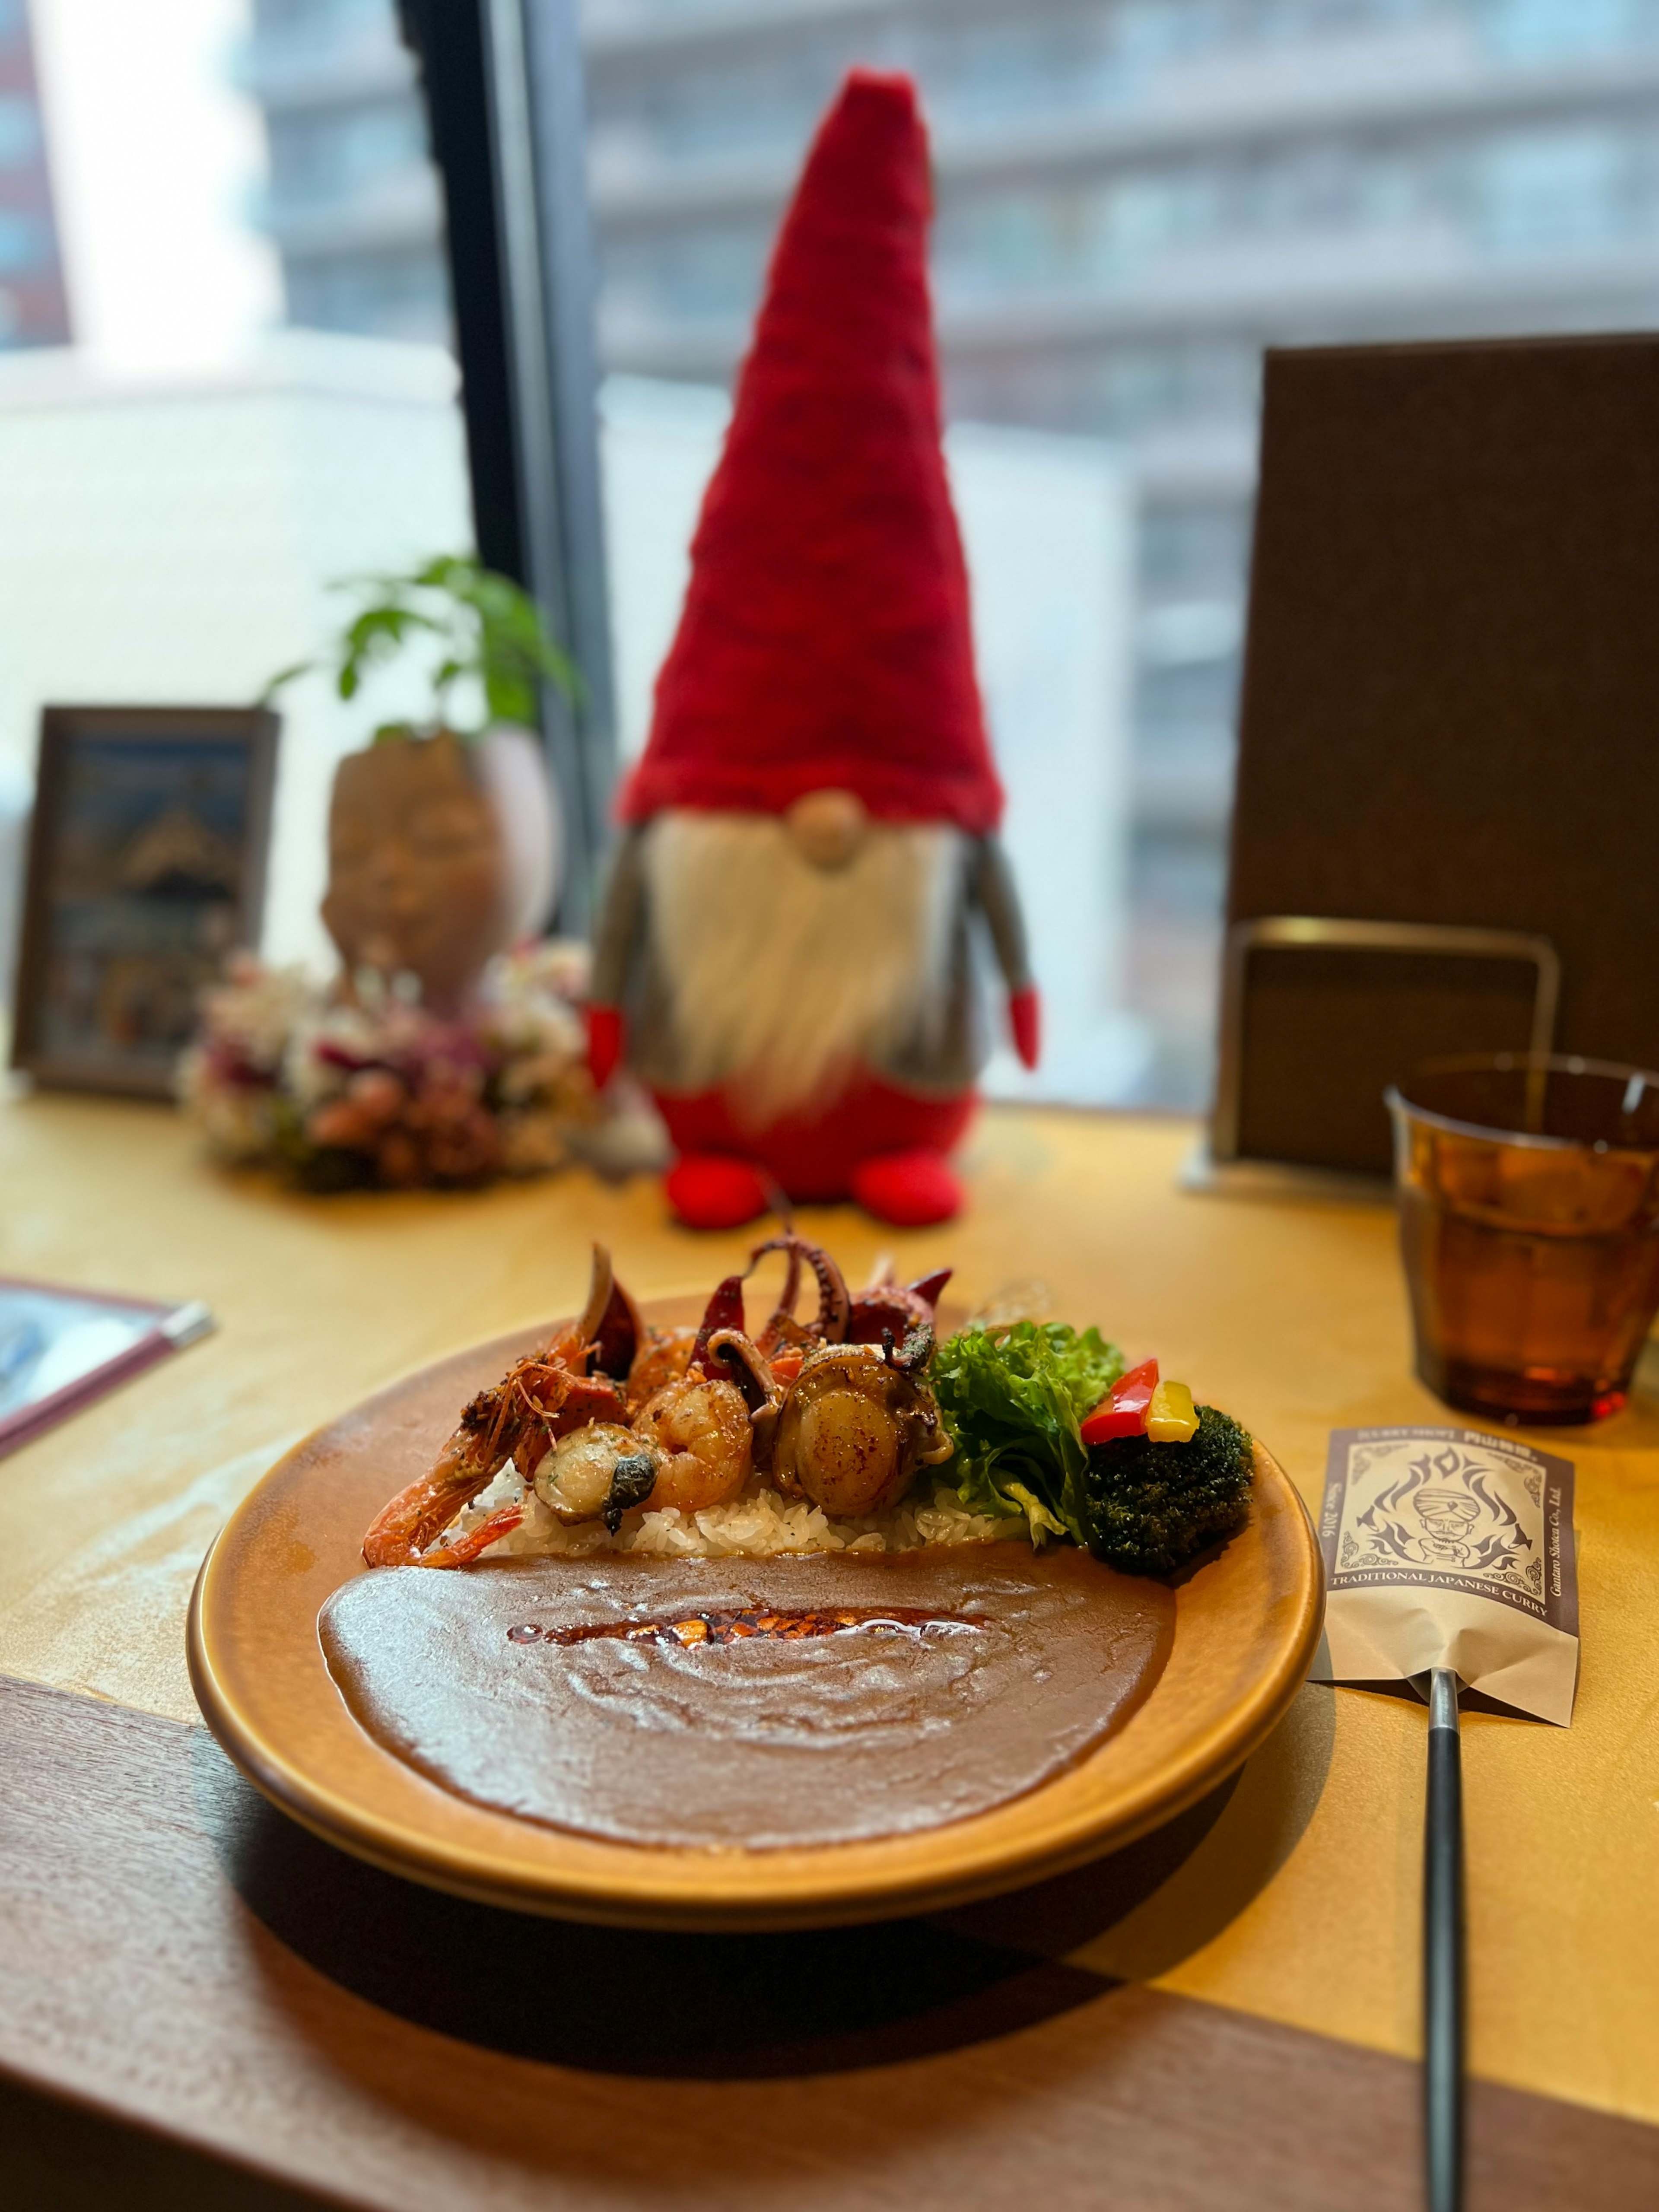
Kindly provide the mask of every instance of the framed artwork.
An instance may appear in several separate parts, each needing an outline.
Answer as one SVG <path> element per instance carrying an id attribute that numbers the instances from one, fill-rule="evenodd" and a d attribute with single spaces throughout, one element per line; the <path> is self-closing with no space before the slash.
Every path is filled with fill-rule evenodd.
<path id="1" fill-rule="evenodd" d="M 198 995 L 233 948 L 257 946 L 261 917 L 279 721 L 262 708 L 49 707 L 44 709 L 14 1009 L 12 1064 L 45 1085 L 161 1097 L 172 1096 L 175 1061 L 194 1031 Z"/>

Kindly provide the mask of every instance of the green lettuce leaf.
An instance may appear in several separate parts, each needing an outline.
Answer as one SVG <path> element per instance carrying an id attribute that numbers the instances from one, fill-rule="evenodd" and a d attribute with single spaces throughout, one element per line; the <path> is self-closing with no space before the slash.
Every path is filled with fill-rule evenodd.
<path id="1" fill-rule="evenodd" d="M 1065 1534 L 1085 1544 L 1087 1453 L 1079 1426 L 1125 1370 L 1122 1355 L 1093 1328 L 1079 1333 L 1066 1324 L 1019 1322 L 1004 1329 L 963 1331 L 947 1340 L 936 1352 L 929 1376 L 955 1449 L 959 1498 L 977 1511 L 1025 1516 L 1034 1544 L 1048 1534 Z"/>

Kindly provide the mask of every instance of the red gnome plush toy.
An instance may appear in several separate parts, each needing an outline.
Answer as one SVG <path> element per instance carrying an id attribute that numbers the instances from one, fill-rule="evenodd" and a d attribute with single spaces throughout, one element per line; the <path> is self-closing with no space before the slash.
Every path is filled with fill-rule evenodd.
<path id="1" fill-rule="evenodd" d="M 779 239 L 727 437 L 699 519 L 682 623 L 658 680 L 650 738 L 620 796 L 621 842 L 596 934 L 589 1035 L 592 1073 L 602 1085 L 623 1055 L 652 1091 L 679 1157 L 666 1179 L 671 1206 L 690 1226 L 735 1227 L 776 1201 L 854 1199 L 882 1220 L 913 1226 L 950 1218 L 962 1199 L 947 1158 L 969 1123 L 981 1052 L 972 940 L 982 927 L 1006 981 L 1015 1046 L 1028 1067 L 1036 1061 L 1038 1013 L 1013 884 L 994 833 L 1003 810 L 974 670 L 965 564 L 945 477 L 925 256 L 930 204 L 926 134 L 907 78 L 854 72 L 821 127 Z"/>

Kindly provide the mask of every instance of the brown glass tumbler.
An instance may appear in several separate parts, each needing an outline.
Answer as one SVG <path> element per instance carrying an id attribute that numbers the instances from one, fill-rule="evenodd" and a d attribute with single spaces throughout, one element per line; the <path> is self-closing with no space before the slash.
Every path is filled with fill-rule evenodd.
<path id="1" fill-rule="evenodd" d="M 1417 1374 L 1438 1395 L 1454 1407 L 1535 1424 L 1582 1423 L 1605 1417 L 1625 1405 L 1636 1359 L 1659 1306 L 1659 1075 L 1607 1062 L 1506 1054 L 1432 1062 L 1385 1095 L 1394 1120 L 1401 1249 L 1414 1320 Z"/>

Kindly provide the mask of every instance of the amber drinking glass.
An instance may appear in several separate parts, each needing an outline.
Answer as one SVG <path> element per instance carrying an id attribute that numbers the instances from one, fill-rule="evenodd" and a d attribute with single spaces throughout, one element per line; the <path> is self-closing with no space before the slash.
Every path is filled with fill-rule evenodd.
<path id="1" fill-rule="evenodd" d="M 1637 1358 L 1659 1304 L 1659 1074 L 1583 1059 L 1495 1055 L 1432 1062 L 1385 1095 L 1394 1119 L 1401 1248 L 1415 1326 L 1417 1373 L 1442 1399 L 1461 1408 L 1536 1424 L 1582 1423 L 1605 1417 L 1625 1405 Z"/>

